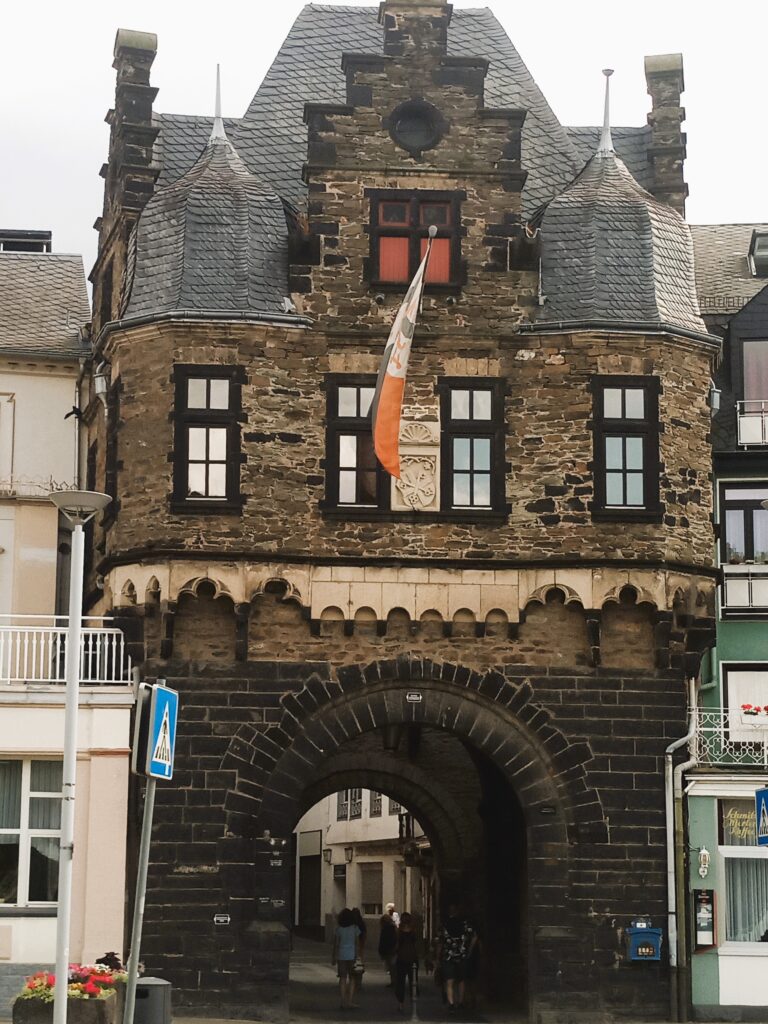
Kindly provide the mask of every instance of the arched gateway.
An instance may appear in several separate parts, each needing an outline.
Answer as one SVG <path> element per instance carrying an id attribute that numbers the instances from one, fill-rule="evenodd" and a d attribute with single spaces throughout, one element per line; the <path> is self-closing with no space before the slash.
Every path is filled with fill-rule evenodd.
<path id="1" fill-rule="evenodd" d="M 586 767 L 592 756 L 587 743 L 569 741 L 551 723 L 551 715 L 535 702 L 529 682 L 511 682 L 495 671 L 481 674 L 456 665 L 403 656 L 394 660 L 341 668 L 333 679 L 313 675 L 297 693 L 283 696 L 280 723 L 265 731 L 243 724 L 230 743 L 221 768 L 236 774 L 225 801 L 228 841 L 222 844 L 221 880 L 230 879 L 230 904 L 251 918 L 247 927 L 254 940 L 279 935 L 291 895 L 286 843 L 301 813 L 319 797 L 350 784 L 363 785 L 394 795 L 420 817 L 435 852 L 443 899 L 456 899 L 480 921 L 490 947 L 491 996 L 520 1005 L 524 1000 L 533 959 L 561 958 L 558 945 L 580 941 L 575 928 L 568 926 L 568 901 L 577 872 L 597 869 L 594 848 L 607 843 L 607 830 L 598 794 L 590 787 Z M 267 958 L 277 1001 L 284 997 L 288 953 L 287 928 L 283 947 L 276 941 Z M 451 768 L 460 752 L 468 751 L 478 777 L 473 787 L 465 777 L 457 793 Z M 397 757 L 398 730 L 407 731 L 410 750 L 405 757 Z M 475 786 L 485 805 L 476 824 L 471 821 Z M 249 840 L 253 870 L 242 864 L 244 840 Z M 429 734 L 439 734 L 443 743 L 430 749 Z M 259 1000 L 270 998 L 262 983 Z M 507 856 L 498 859 L 500 841 Z M 496 804 L 508 803 L 506 815 Z"/>

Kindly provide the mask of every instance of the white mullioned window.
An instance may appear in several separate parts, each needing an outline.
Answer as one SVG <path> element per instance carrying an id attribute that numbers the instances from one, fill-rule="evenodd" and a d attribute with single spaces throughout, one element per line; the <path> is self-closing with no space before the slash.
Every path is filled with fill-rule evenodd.
<path id="1" fill-rule="evenodd" d="M 0 905 L 23 907 L 56 903 L 58 896 L 58 880 L 62 787 L 62 764 L 61 760 L 15 759 L 0 759 Z"/>

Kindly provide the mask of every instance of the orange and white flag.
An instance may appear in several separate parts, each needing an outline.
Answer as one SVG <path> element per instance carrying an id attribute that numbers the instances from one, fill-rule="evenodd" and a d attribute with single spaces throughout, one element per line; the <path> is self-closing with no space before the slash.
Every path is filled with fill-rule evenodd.
<path id="1" fill-rule="evenodd" d="M 431 227 L 425 253 L 392 325 L 380 367 L 372 405 L 372 430 L 375 453 L 384 469 L 393 477 L 400 479 L 399 440 L 401 413 L 408 364 L 417 317 L 419 312 L 432 243 L 436 230 Z"/>

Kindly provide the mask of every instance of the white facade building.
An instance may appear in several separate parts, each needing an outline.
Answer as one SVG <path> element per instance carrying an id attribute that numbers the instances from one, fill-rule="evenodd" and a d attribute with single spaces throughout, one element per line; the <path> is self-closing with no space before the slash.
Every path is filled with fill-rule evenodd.
<path id="1" fill-rule="evenodd" d="M 378 938 L 378 921 L 387 903 L 393 902 L 398 912 L 408 911 L 423 918 L 430 900 L 430 878 L 414 862 L 413 853 L 429 847 L 423 831 L 404 807 L 385 795 L 367 790 L 352 788 L 327 796 L 307 812 L 296 826 L 296 852 L 294 925 L 310 934 L 331 936 L 337 915 L 343 907 L 359 908 L 369 926 L 374 951 Z"/>
<path id="2" fill-rule="evenodd" d="M 77 486 L 78 385 L 83 349 L 79 332 L 90 317 L 81 257 L 50 253 L 50 235 L 43 232 L 0 232 L 0 1019 L 10 1015 L 9 1006 L 25 975 L 54 963 L 55 951 L 62 757 L 64 728 L 64 663 L 69 537 L 47 495 L 50 490 Z M 130 710 L 134 699 L 121 634 L 100 620 L 86 620 L 82 649 L 71 945 L 70 960 L 88 962 L 110 950 L 122 952 L 123 936 Z"/>

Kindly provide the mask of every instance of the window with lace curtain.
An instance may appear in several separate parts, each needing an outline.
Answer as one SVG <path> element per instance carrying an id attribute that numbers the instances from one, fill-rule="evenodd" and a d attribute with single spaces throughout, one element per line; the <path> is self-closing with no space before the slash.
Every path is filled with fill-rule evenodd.
<path id="1" fill-rule="evenodd" d="M 749 800 L 720 800 L 720 853 L 724 859 L 725 870 L 726 926 L 726 942 L 755 942 L 768 941 L 768 850 L 757 846 L 754 802 Z"/>
<path id="2" fill-rule="evenodd" d="M 55 903 L 57 899 L 62 786 L 62 761 L 3 759 L 0 763 L 0 905 L 24 907 Z"/>

